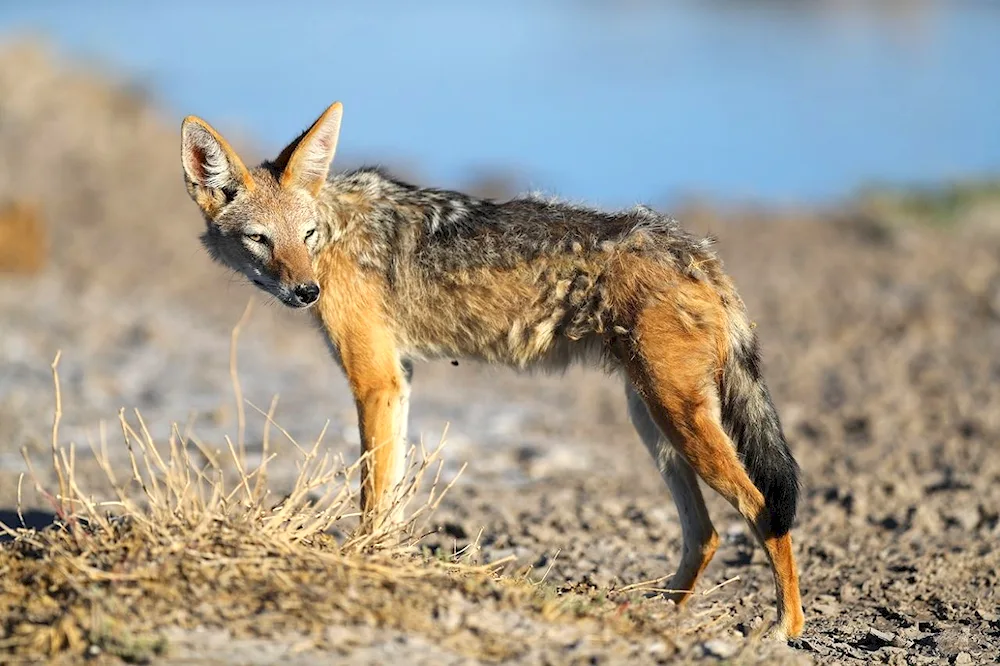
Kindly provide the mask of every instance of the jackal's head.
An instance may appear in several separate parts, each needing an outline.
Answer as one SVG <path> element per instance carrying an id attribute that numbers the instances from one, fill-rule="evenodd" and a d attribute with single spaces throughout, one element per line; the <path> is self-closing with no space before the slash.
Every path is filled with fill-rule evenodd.
<path id="1" fill-rule="evenodd" d="M 319 299 L 320 289 L 314 274 L 312 259 L 321 235 L 318 198 L 336 149 L 342 112 L 341 103 L 334 103 L 310 128 L 283 150 L 277 159 L 252 169 L 247 168 L 225 139 L 206 122 L 194 116 L 187 117 L 182 123 L 182 163 L 188 192 L 203 212 L 208 226 L 201 240 L 214 259 L 243 274 L 255 284 L 291 307 L 307 308 Z"/>

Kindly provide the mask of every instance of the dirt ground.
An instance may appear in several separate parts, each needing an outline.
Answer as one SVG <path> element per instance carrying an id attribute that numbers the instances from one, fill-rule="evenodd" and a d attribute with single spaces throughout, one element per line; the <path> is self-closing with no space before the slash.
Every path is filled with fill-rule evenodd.
<path id="1" fill-rule="evenodd" d="M 759 326 L 767 379 L 804 477 L 804 496 L 794 532 L 807 623 L 804 636 L 788 644 L 754 645 L 739 662 L 848 664 L 995 663 L 1000 651 L 1000 390 L 1000 205 L 989 201 L 959 208 L 947 224 L 917 224 L 879 208 L 851 204 L 822 212 L 694 209 L 679 217 L 691 228 L 719 236 L 719 250 Z M 101 420 L 113 425 L 120 408 L 139 408 L 156 436 L 187 422 L 204 442 L 218 442 L 236 423 L 228 371 L 230 331 L 251 296 L 259 302 L 240 340 L 240 373 L 246 397 L 263 408 L 279 393 L 276 420 L 304 442 L 313 440 L 329 420 L 326 445 L 355 457 L 356 419 L 347 387 L 306 317 L 263 302 L 253 290 L 210 264 L 196 240 L 202 223 L 183 190 L 178 154 L 179 118 L 165 117 L 144 93 L 56 61 L 40 46 L 19 46 L 0 53 L 0 199 L 36 203 L 47 230 L 44 268 L 35 274 L 0 274 L 0 518 L 11 523 L 24 447 L 37 458 L 47 452 L 53 398 L 49 364 L 61 349 L 63 440 L 84 443 L 97 437 Z M 546 583 L 605 588 L 666 576 L 679 558 L 680 530 L 672 502 L 626 417 L 621 381 L 579 368 L 562 377 L 526 376 L 474 364 L 417 366 L 411 412 L 411 438 L 436 444 L 447 423 L 446 476 L 469 464 L 434 519 L 440 530 L 426 542 L 450 551 L 478 540 L 484 562 L 511 556 L 546 573 Z M 713 495 L 709 503 L 723 543 L 700 588 L 726 583 L 677 614 L 677 632 L 662 639 L 679 645 L 682 661 L 729 659 L 739 654 L 746 637 L 773 618 L 773 588 L 763 553 L 752 544 L 735 512 Z M 343 649 L 319 654 L 293 637 L 231 641 L 219 627 L 171 633 L 165 663 L 447 663 L 477 663 L 417 635 L 347 626 L 331 627 Z M 578 632 L 541 634 L 512 621 L 511 632 L 524 638 L 524 663 L 655 663 L 664 645 L 593 643 Z M 279 490 L 297 471 L 280 463 L 292 447 L 279 444 L 271 480 Z M 457 623 L 502 623 L 504 619 L 464 607 Z M 42 523 L 46 506 L 26 488 L 24 501 Z M 262 419 L 249 419 L 249 446 L 260 440 Z M 124 466 L 124 451 L 111 451 Z"/>

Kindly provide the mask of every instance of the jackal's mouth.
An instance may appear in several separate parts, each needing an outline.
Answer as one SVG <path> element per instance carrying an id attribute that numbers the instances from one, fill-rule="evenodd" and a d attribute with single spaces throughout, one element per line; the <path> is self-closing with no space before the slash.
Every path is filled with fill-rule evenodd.
<path id="1" fill-rule="evenodd" d="M 306 309 L 312 306 L 315 302 L 316 298 L 314 295 L 312 299 L 307 299 L 296 294 L 294 290 L 288 288 L 280 284 L 268 283 L 263 280 L 248 276 L 249 281 L 257 287 L 266 292 L 274 297 L 284 305 L 293 309 Z"/>
<path id="2" fill-rule="evenodd" d="M 307 303 L 303 302 L 294 296 L 279 296 L 279 300 L 286 306 L 293 309 L 309 309 L 314 303 Z"/>

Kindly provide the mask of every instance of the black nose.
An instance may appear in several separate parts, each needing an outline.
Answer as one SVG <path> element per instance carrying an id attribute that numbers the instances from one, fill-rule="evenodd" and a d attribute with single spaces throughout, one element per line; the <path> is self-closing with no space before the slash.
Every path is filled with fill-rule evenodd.
<path id="1" fill-rule="evenodd" d="M 307 305 L 313 303 L 318 299 L 320 291 L 319 285 L 313 282 L 297 285 L 294 289 L 294 294 L 302 303 Z"/>

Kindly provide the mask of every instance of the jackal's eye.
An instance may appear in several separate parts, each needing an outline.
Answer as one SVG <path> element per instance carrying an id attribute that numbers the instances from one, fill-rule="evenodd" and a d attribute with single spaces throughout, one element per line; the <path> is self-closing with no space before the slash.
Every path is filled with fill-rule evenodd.
<path id="1" fill-rule="evenodd" d="M 304 236 L 305 241 L 309 241 L 311 238 L 315 236 L 316 230 L 317 229 L 313 228 L 306 232 L 305 237 Z"/>
<path id="2" fill-rule="evenodd" d="M 246 238 L 253 242 L 262 244 L 266 242 L 266 237 L 262 234 L 245 234 Z"/>

